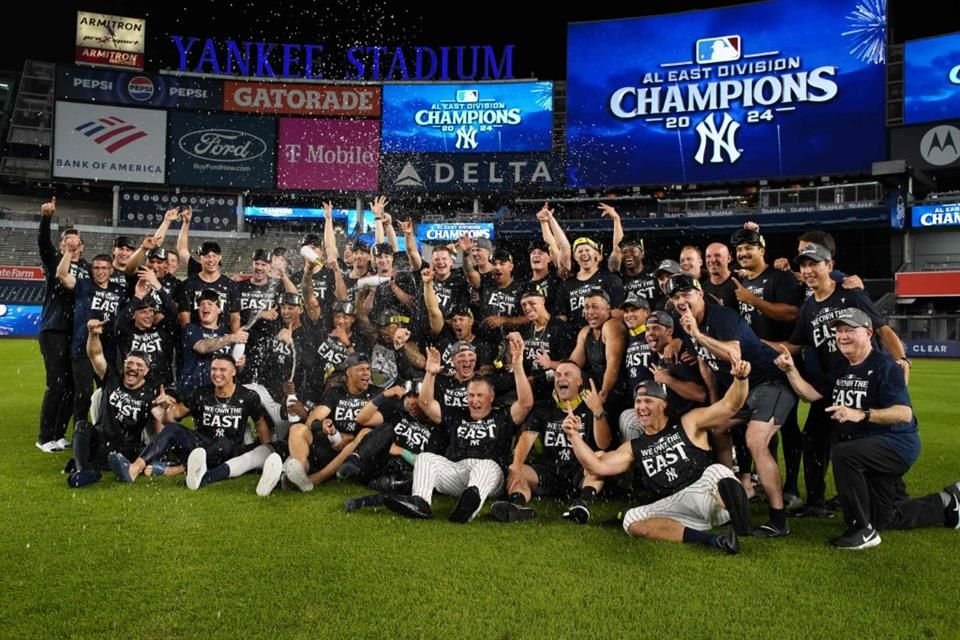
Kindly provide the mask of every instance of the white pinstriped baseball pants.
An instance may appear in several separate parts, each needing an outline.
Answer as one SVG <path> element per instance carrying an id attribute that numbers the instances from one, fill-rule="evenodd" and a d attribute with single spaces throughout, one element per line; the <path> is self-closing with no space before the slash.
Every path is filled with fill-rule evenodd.
<path id="1" fill-rule="evenodd" d="M 434 490 L 449 496 L 458 497 L 468 486 L 475 486 L 479 491 L 481 502 L 478 512 L 488 496 L 498 493 L 502 489 L 504 480 L 503 472 L 500 466 L 492 460 L 482 459 L 465 459 L 455 463 L 442 456 L 431 453 L 422 453 L 417 456 L 414 468 L 412 494 L 420 497 L 430 504 Z"/>
<path id="2" fill-rule="evenodd" d="M 623 530 L 629 534 L 629 526 L 635 522 L 655 518 L 665 518 L 677 521 L 689 528 L 702 531 L 711 529 L 729 522 L 730 517 L 726 509 L 721 506 L 717 487 L 717 483 L 724 478 L 735 478 L 733 472 L 726 466 L 719 464 L 713 464 L 706 469 L 700 479 L 676 493 L 650 504 L 634 508 L 626 512 L 623 522 Z"/>

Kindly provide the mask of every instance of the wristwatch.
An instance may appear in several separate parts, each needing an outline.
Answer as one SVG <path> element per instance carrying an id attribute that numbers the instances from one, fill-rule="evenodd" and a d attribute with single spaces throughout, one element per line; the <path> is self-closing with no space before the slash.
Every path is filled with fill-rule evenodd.
<path id="1" fill-rule="evenodd" d="M 864 412 L 864 422 L 870 422 L 871 418 L 871 410 L 869 409 L 865 409 Z"/>
<path id="2" fill-rule="evenodd" d="M 598 420 L 603 418 L 607 416 L 607 413 L 608 412 L 604 411 L 600 413 L 594 413 L 594 419 Z"/>

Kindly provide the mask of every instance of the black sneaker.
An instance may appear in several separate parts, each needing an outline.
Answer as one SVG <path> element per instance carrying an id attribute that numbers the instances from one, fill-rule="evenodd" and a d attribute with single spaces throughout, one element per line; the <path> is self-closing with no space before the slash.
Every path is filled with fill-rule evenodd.
<path id="1" fill-rule="evenodd" d="M 69 487 L 76 488 L 80 488 L 98 482 L 101 478 L 101 472 L 88 469 L 84 469 L 82 470 L 73 472 L 69 475 L 67 481 Z"/>
<path id="2" fill-rule="evenodd" d="M 842 505 L 839 496 L 835 496 L 825 501 L 824 506 L 826 509 L 837 512 L 842 510 Z"/>
<path id="3" fill-rule="evenodd" d="M 511 523 L 529 520 L 534 518 L 536 514 L 534 510 L 530 507 L 525 505 L 519 505 L 506 501 L 497 501 L 491 507 L 491 513 L 494 518 L 501 522 Z"/>
<path id="4" fill-rule="evenodd" d="M 579 524 L 586 524 L 590 518 L 590 511 L 586 504 L 581 501 L 578 501 L 569 507 L 561 516 L 565 519 L 570 520 Z"/>
<path id="5" fill-rule="evenodd" d="M 448 517 L 449 521 L 463 524 L 470 521 L 481 505 L 481 500 L 478 488 L 471 485 L 461 494 L 453 510 Z"/>
<path id="6" fill-rule="evenodd" d="M 369 507 L 378 506 L 384 504 L 384 496 L 381 494 L 374 494 L 374 495 L 358 497 L 358 498 L 349 499 L 345 501 L 344 510 L 347 514 L 365 507 Z"/>
<path id="7" fill-rule="evenodd" d="M 849 529 L 842 535 L 831 542 L 834 547 L 844 549 L 857 550 L 875 547 L 881 543 L 881 539 L 878 532 L 871 526 L 855 529 Z"/>
<path id="8" fill-rule="evenodd" d="M 945 488 L 944 491 L 948 493 L 951 497 L 950 501 L 945 509 L 945 526 L 954 529 L 960 529 L 960 481 L 954 484 Z"/>
<path id="9" fill-rule="evenodd" d="M 343 463 L 337 471 L 336 475 L 339 480 L 345 480 L 353 477 L 360 473 L 360 459 L 358 455 L 354 453 L 349 456 Z"/>
<path id="10" fill-rule="evenodd" d="M 730 522 L 736 534 L 746 536 L 751 534 L 752 528 L 749 500 L 741 482 L 734 478 L 724 478 L 718 481 L 717 488 L 724 505 L 730 516 Z"/>
<path id="11" fill-rule="evenodd" d="M 790 517 L 807 518 L 835 518 L 835 512 L 821 505 L 816 505 L 806 504 L 790 512 Z"/>
<path id="12" fill-rule="evenodd" d="M 422 498 L 418 496 L 394 495 L 384 496 L 383 504 L 392 511 L 401 515 L 412 518 L 427 519 L 432 518 L 432 510 L 429 504 Z"/>
<path id="13" fill-rule="evenodd" d="M 717 536 L 718 547 L 728 554 L 733 555 L 739 554 L 740 546 L 738 538 L 734 528 L 731 527 Z M 739 481 L 734 480 L 739 485 Z"/>
<path id="14" fill-rule="evenodd" d="M 754 529 L 752 533 L 753 537 L 770 538 L 784 537 L 790 534 L 789 525 L 785 524 L 782 528 L 778 527 L 771 521 L 764 524 Z"/>

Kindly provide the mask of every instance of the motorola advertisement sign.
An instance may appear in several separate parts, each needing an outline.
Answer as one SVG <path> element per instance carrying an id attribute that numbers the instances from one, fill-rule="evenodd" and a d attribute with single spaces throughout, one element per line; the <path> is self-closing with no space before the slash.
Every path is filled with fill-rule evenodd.
<path id="1" fill-rule="evenodd" d="M 163 183 L 165 174 L 166 128 L 167 115 L 166 111 L 56 102 L 53 159 L 53 177 L 117 182 Z"/>
<path id="2" fill-rule="evenodd" d="M 168 183 L 175 185 L 190 185 L 232 188 L 272 188 L 274 177 L 274 157 L 276 142 L 276 128 L 274 120 L 268 117 L 255 118 L 242 116 L 193 114 L 172 112 L 169 116 L 168 141 Z"/>
<path id="3" fill-rule="evenodd" d="M 567 147 L 567 176 L 570 187 L 643 184 L 670 184 L 811 175 L 870 169 L 871 163 L 885 158 L 885 19 L 882 2 L 876 15 L 855 0 L 777 0 L 706 11 L 631 19 L 572 24 L 568 26 Z"/>
<path id="4" fill-rule="evenodd" d="M 526 154 L 384 154 L 381 159 L 380 177 L 382 190 L 392 193 L 402 192 L 415 193 L 438 192 L 493 192 L 522 190 L 527 187 L 535 187 L 539 189 L 563 186 L 562 162 L 553 153 L 530 153 Z"/>
<path id="5" fill-rule="evenodd" d="M 190 207 L 192 212 L 190 229 L 197 230 L 233 231 L 237 228 L 236 224 L 238 195 L 225 195 L 190 193 L 183 192 L 177 193 L 131 190 L 123 189 L 120 194 L 118 216 L 118 227 L 141 227 L 155 229 L 159 226 L 168 210 L 181 207 Z M 173 222 L 173 230 L 179 229 L 180 222 Z"/>
<path id="6" fill-rule="evenodd" d="M 904 48 L 904 123 L 911 124 L 951 119 L 960 116 L 960 33 L 906 42 Z"/>
<path id="7" fill-rule="evenodd" d="M 912 167 L 927 171 L 934 171 L 946 169 L 955 169 L 960 167 L 960 119 L 938 123 L 897 128 L 890 130 L 890 158 L 896 160 L 904 160 Z"/>
<path id="8" fill-rule="evenodd" d="M 187 110 L 220 110 L 223 103 L 223 83 L 214 80 L 81 67 L 57 65 L 56 92 L 57 100 Z"/>
<path id="9" fill-rule="evenodd" d="M 384 153 L 406 152 L 423 153 L 463 153 L 548 151 L 552 148 L 553 86 L 551 82 L 525 82 L 521 83 L 458 84 L 387 84 L 383 88 L 382 144 Z"/>

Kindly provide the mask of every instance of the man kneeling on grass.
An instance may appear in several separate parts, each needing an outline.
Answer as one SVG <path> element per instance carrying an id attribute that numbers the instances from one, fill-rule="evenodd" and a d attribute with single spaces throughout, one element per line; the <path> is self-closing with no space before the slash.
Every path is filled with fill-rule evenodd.
<path id="1" fill-rule="evenodd" d="M 920 451 L 918 429 L 902 369 L 891 356 L 872 348 L 873 320 L 862 309 L 850 307 L 839 311 L 833 321 L 837 348 L 844 357 L 827 382 L 830 405 L 824 410 L 835 423 L 831 453 L 835 481 L 847 529 L 842 535 L 832 541 L 833 546 L 843 549 L 863 549 L 880 545 L 879 530 L 908 529 L 942 524 L 951 528 L 960 528 L 960 483 L 952 484 L 940 492 L 913 499 L 909 498 L 902 478 L 916 460 Z M 787 374 L 789 382 L 801 397 L 809 402 L 824 400 L 824 395 L 801 377 L 788 350 L 782 347 L 776 365 Z"/>
<path id="2" fill-rule="evenodd" d="M 706 431 L 725 424 L 740 410 L 747 398 L 750 364 L 740 360 L 730 367 L 735 379 L 722 399 L 708 407 L 691 410 L 678 419 L 671 419 L 667 413 L 667 392 L 663 386 L 653 381 L 640 382 L 635 391 L 634 411 L 642 428 L 641 434 L 611 452 L 597 454 L 584 440 L 576 420 L 565 421 L 563 426 L 576 456 L 586 472 L 587 482 L 596 486 L 602 477 L 613 477 L 634 469 L 634 476 L 646 490 L 661 498 L 655 502 L 629 510 L 624 516 L 623 528 L 629 535 L 673 542 L 697 543 L 733 554 L 739 553 L 738 535 L 748 535 L 751 531 L 749 503 L 744 489 L 728 467 L 713 463 Z M 728 522 L 734 525 L 724 533 L 712 534 L 707 531 Z"/>
<path id="3" fill-rule="evenodd" d="M 414 464 L 412 496 L 394 495 L 385 497 L 384 503 L 390 510 L 409 517 L 432 518 L 431 502 L 434 489 L 459 499 L 448 520 L 466 524 L 476 516 L 488 496 L 497 494 L 502 490 L 504 475 L 503 471 L 516 426 L 523 423 L 533 406 L 533 394 L 523 367 L 524 342 L 515 332 L 508 339 L 517 397 L 509 408 L 493 408 L 495 393 L 492 383 L 483 378 L 472 379 L 467 388 L 467 408 L 463 411 L 442 409 L 434 394 L 436 376 L 442 369 L 440 352 L 429 347 L 425 374 L 418 402 L 427 418 L 445 430 L 448 443 L 444 456 L 426 452 L 419 454 Z"/>

